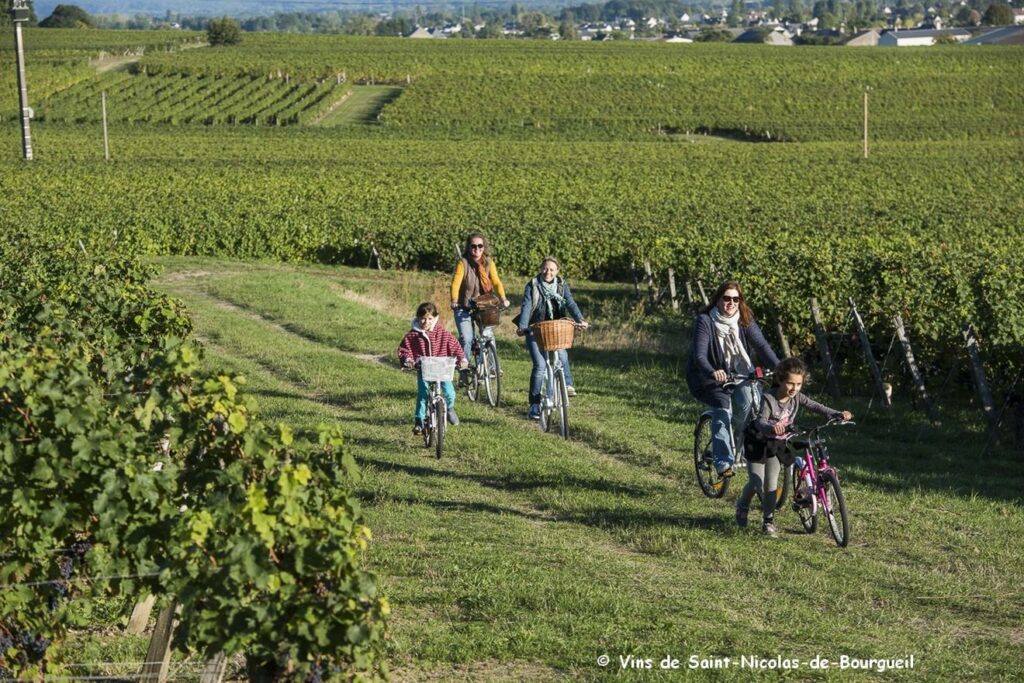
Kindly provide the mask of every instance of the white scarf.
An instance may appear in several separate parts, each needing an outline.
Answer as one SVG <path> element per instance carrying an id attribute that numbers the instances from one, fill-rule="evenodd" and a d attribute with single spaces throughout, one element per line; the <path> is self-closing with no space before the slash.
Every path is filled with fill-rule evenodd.
<path id="1" fill-rule="evenodd" d="M 753 371 L 754 367 L 741 341 L 739 333 L 739 311 L 730 317 L 722 316 L 717 307 L 712 309 L 710 316 L 713 322 L 716 338 L 725 357 L 726 367 L 730 370 L 739 374 L 749 374 Z"/>

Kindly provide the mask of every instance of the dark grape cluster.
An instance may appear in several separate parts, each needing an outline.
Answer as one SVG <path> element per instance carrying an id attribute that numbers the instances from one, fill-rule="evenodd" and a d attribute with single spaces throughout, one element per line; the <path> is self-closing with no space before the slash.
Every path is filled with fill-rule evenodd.
<path id="1" fill-rule="evenodd" d="M 43 659 L 50 645 L 51 641 L 47 638 L 24 632 L 19 634 L 18 641 L 19 648 L 24 654 L 30 662 L 37 662 Z"/>
<path id="2" fill-rule="evenodd" d="M 320 663 L 313 665 L 306 678 L 306 683 L 323 683 L 323 674 Z"/>
<path id="3" fill-rule="evenodd" d="M 56 610 L 63 599 L 67 598 L 70 592 L 71 586 L 69 581 L 75 572 L 76 563 L 81 561 L 93 544 L 88 541 L 77 541 L 68 548 L 61 551 L 58 561 L 58 568 L 60 579 L 51 583 L 51 590 L 48 600 L 48 605 L 51 611 Z"/>
<path id="4" fill-rule="evenodd" d="M 0 624 L 0 681 L 17 680 L 10 668 L 15 664 L 23 666 L 29 663 L 36 663 L 43 659 L 51 643 L 50 639 L 25 632 L 18 632 Z M 8 653 L 13 649 L 15 653 L 15 658 L 8 658 Z"/>

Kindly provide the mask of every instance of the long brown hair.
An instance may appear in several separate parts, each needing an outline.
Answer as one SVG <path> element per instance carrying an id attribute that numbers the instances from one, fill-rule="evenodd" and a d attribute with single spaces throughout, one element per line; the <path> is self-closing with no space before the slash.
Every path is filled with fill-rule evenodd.
<path id="1" fill-rule="evenodd" d="M 738 292 L 740 299 L 739 306 L 740 326 L 747 327 L 754 322 L 753 312 L 747 304 L 741 285 L 737 281 L 729 280 L 722 283 L 716 290 L 707 306 L 701 310 L 701 313 L 709 314 L 712 310 L 716 308 L 719 301 L 726 291 L 730 289 L 734 289 Z"/>
<path id="2" fill-rule="evenodd" d="M 472 264 L 474 261 L 471 248 L 471 244 L 475 238 L 479 238 L 483 243 L 484 247 L 481 262 L 484 267 L 489 267 L 491 259 L 490 244 L 485 235 L 479 232 L 474 232 L 467 236 L 462 256 Z"/>

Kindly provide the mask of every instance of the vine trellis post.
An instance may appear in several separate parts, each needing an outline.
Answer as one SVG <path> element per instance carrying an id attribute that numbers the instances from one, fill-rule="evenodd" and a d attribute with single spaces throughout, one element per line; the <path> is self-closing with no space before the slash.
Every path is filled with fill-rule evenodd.
<path id="1" fill-rule="evenodd" d="M 669 293 L 672 309 L 675 313 L 679 311 L 679 302 L 677 294 L 676 282 L 674 268 L 669 267 L 667 272 L 668 278 Z"/>
<path id="2" fill-rule="evenodd" d="M 145 660 L 138 678 L 141 683 L 166 683 L 169 673 L 173 635 L 180 607 L 176 602 L 172 601 L 160 611 L 152 633 Z M 224 652 L 219 652 L 206 662 L 200 675 L 200 683 L 221 683 L 225 672 L 227 660 Z M 143 605 L 146 601 L 136 606 Z"/>
<path id="3" fill-rule="evenodd" d="M 647 287 L 648 296 L 648 300 L 651 305 L 657 304 L 657 294 L 655 289 L 653 271 L 650 261 L 645 259 L 644 263 L 645 283 Z"/>
<path id="4" fill-rule="evenodd" d="M 924 380 L 916 361 L 911 346 L 902 318 L 897 314 L 893 318 L 896 333 L 902 349 L 904 360 L 915 386 L 917 397 L 921 402 L 926 414 L 933 425 L 937 427 L 941 424 L 936 406 L 927 392 Z"/>
<path id="5" fill-rule="evenodd" d="M 701 280 L 697 279 L 697 284 L 701 299 L 704 305 L 707 306 L 709 302 L 708 297 L 705 290 Z"/>
<path id="6" fill-rule="evenodd" d="M 964 338 L 973 376 L 978 392 L 984 416 L 991 436 L 996 429 L 997 419 L 992 395 L 987 383 L 983 364 L 981 359 L 978 341 L 970 322 L 965 322 L 962 328 L 962 334 Z"/>
<path id="7" fill-rule="evenodd" d="M 853 297 L 848 297 L 852 316 L 868 365 L 876 391 L 884 408 L 891 408 L 891 398 L 884 385 L 882 374 L 873 353 L 865 325 L 857 309 Z"/>
<path id="8" fill-rule="evenodd" d="M 781 321 L 776 321 L 776 331 L 778 335 L 781 349 L 784 357 L 789 358 L 792 354 L 791 349 L 784 331 Z"/>
<path id="9" fill-rule="evenodd" d="M 839 400 L 839 390 L 834 361 L 829 346 L 827 332 L 822 322 L 819 304 L 816 297 L 811 297 L 810 302 L 814 331 L 819 348 L 819 352 L 826 371 L 826 388 L 833 399 Z"/>

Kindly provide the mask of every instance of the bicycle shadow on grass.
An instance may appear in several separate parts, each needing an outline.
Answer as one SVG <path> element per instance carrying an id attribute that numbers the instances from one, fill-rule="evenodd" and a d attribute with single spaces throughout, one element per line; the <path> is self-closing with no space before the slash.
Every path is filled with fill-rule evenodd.
<path id="1" fill-rule="evenodd" d="M 543 489 L 559 490 L 563 488 L 580 489 L 639 499 L 645 498 L 650 495 L 650 491 L 635 486 L 602 480 L 590 480 L 572 476 L 566 477 L 526 477 L 516 480 L 503 479 L 493 475 L 474 474 L 418 465 L 410 465 L 357 455 L 357 460 L 360 464 L 364 463 L 382 472 L 397 472 L 416 477 L 440 477 L 473 482 L 484 487 L 512 493 L 533 491 Z"/>
<path id="2" fill-rule="evenodd" d="M 412 506 L 426 506 L 444 512 L 450 511 L 514 516 L 533 521 L 561 524 L 567 523 L 590 527 L 610 533 L 648 528 L 662 527 L 672 529 L 709 530 L 722 531 L 735 528 L 735 524 L 725 518 L 717 516 L 692 516 L 617 509 L 589 509 L 585 512 L 564 511 L 550 508 L 534 508 L 528 511 L 484 502 L 443 500 L 391 494 L 378 491 L 360 491 L 355 494 L 368 508 L 385 503 L 396 503 Z"/>

